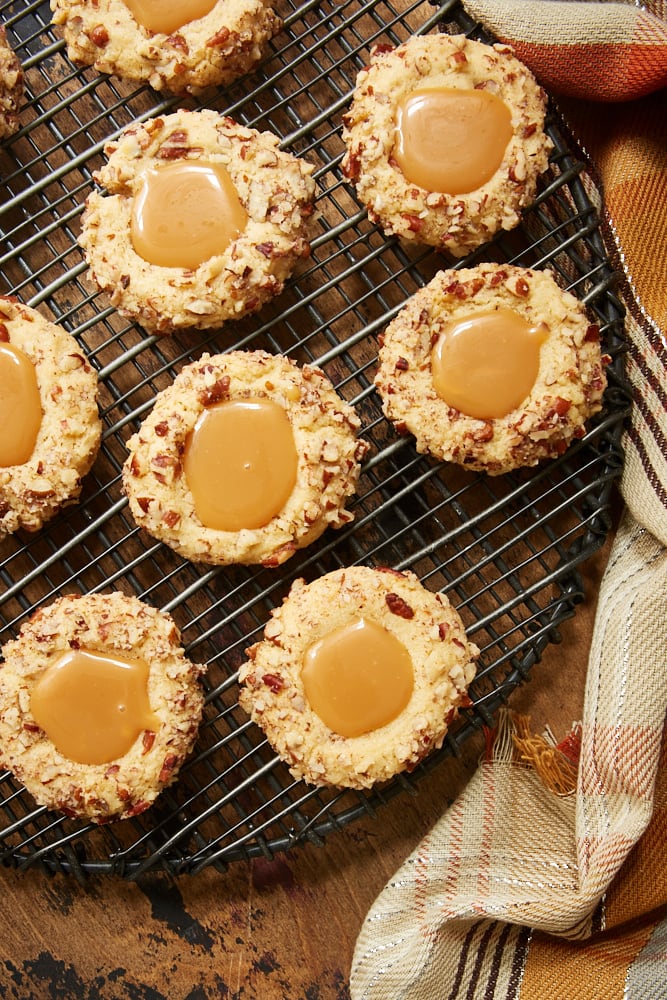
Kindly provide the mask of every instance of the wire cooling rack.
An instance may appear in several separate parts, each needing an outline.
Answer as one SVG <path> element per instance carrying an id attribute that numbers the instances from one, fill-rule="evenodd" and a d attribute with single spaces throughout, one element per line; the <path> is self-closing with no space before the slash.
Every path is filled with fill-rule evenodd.
<path id="1" fill-rule="evenodd" d="M 205 715 L 196 749 L 174 785 L 142 816 L 100 828 L 72 821 L 39 807 L 9 773 L 0 771 L 0 857 L 5 864 L 74 873 L 112 873 L 129 878 L 156 867 L 178 874 L 286 849 L 306 839 L 317 841 L 404 790 L 415 791 L 419 775 L 459 748 L 475 729 L 490 723 L 512 690 L 524 681 L 582 595 L 578 566 L 599 547 L 608 530 L 611 487 L 623 464 L 619 440 L 628 400 L 622 373 L 622 310 L 582 171 L 553 112 L 547 125 L 555 146 L 549 171 L 521 227 L 459 264 L 486 257 L 552 270 L 561 284 L 588 304 L 612 361 L 604 411 L 563 458 L 534 470 L 491 479 L 437 463 L 416 453 L 411 438 L 398 438 L 383 417 L 373 385 L 378 335 L 404 302 L 450 260 L 400 245 L 369 222 L 341 174 L 341 120 L 356 78 L 375 42 L 399 43 L 412 33 L 446 29 L 485 37 L 458 3 L 315 1 L 278 4 L 286 23 L 263 64 L 246 78 L 206 99 L 205 104 L 282 138 L 282 147 L 313 162 L 319 195 L 312 255 L 276 302 L 255 316 L 206 335 L 189 333 L 156 340 L 124 321 L 90 285 L 75 234 L 104 142 L 132 121 L 199 102 L 166 97 L 69 64 L 60 35 L 51 27 L 48 2 L 0 2 L 0 15 L 25 70 L 26 94 L 19 133 L 0 149 L 0 289 L 39 309 L 73 333 L 100 373 L 103 450 L 86 481 L 80 504 L 67 509 L 35 536 L 16 536 L 0 544 L 0 642 L 13 638 L 27 614 L 59 595 L 120 589 L 171 612 L 181 630 L 188 656 L 208 666 Z M 371 449 L 364 468 L 351 527 L 330 533 L 277 570 L 250 568 L 204 568 L 183 560 L 136 529 L 119 487 L 126 440 L 182 366 L 205 351 L 260 347 L 321 365 L 344 397 L 358 408 Z M 259 637 L 270 612 L 299 575 L 309 579 L 343 565 L 361 563 L 413 569 L 428 588 L 447 593 L 482 652 L 471 700 L 442 749 L 414 772 L 367 793 L 317 789 L 292 779 L 236 703 L 236 673 L 247 646 Z"/>

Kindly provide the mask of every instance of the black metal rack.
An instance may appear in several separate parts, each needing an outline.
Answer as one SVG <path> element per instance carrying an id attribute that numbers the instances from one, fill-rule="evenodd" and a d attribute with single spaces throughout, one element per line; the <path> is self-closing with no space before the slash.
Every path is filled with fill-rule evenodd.
<path id="1" fill-rule="evenodd" d="M 512 690 L 525 679 L 582 595 L 578 566 L 600 546 L 608 530 L 612 486 L 622 466 L 621 433 L 628 402 L 622 371 L 622 310 L 583 172 L 553 112 L 547 127 L 555 145 L 549 171 L 521 227 L 459 263 L 463 266 L 486 257 L 552 269 L 560 283 L 588 304 L 612 361 L 604 411 L 562 459 L 534 470 L 492 479 L 442 465 L 417 454 L 410 438 L 398 438 L 384 419 L 372 384 L 379 332 L 412 294 L 450 261 L 424 249 L 405 248 L 369 222 L 341 174 L 340 124 L 358 72 L 376 41 L 398 43 L 416 31 L 449 30 L 485 37 L 456 0 L 444 3 L 311 0 L 279 4 L 285 23 L 266 60 L 249 76 L 199 102 L 163 96 L 69 64 L 62 39 L 50 25 L 49 3 L 0 0 L 0 16 L 25 69 L 27 95 L 18 134 L 0 149 L 0 292 L 18 296 L 73 332 L 100 373 L 103 449 L 86 482 L 81 500 L 36 535 L 10 538 L 0 545 L 0 644 L 14 636 L 25 616 L 62 593 L 122 589 L 171 612 L 180 627 L 188 656 L 208 665 L 206 711 L 197 746 L 177 781 L 144 815 L 102 828 L 81 824 L 41 809 L 8 772 L 0 772 L 0 859 L 7 864 L 75 873 L 104 872 L 131 878 L 156 867 L 178 874 L 286 849 L 306 838 L 316 841 L 406 789 L 495 715 Z M 282 146 L 314 163 L 318 192 L 313 254 L 278 299 L 255 316 L 217 331 L 155 339 L 123 320 L 86 281 L 86 266 L 76 240 L 81 211 L 106 141 L 130 122 L 180 107 L 204 105 L 281 136 Z M 190 564 L 136 530 L 118 481 L 127 439 L 181 366 L 203 352 L 258 347 L 322 365 L 342 395 L 358 408 L 370 447 L 350 528 L 328 534 L 277 570 L 254 568 L 213 569 Z M 317 789 L 295 782 L 236 704 L 236 669 L 292 581 L 358 562 L 413 569 L 430 589 L 446 591 L 482 652 L 468 707 L 440 751 L 414 772 L 368 793 Z"/>

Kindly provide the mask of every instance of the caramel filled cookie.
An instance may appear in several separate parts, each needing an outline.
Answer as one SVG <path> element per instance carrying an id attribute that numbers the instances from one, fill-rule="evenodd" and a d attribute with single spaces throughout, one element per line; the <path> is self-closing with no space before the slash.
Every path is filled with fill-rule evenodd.
<path id="1" fill-rule="evenodd" d="M 77 63 L 94 66 L 98 71 L 130 80 L 147 82 L 156 90 L 195 94 L 212 85 L 226 85 L 250 70 L 262 59 L 268 42 L 282 27 L 282 21 L 264 0 L 189 0 L 177 3 L 173 0 L 50 0 L 54 24 L 62 27 L 70 59 Z"/>
<path id="2" fill-rule="evenodd" d="M 241 690 L 238 703 L 264 731 L 271 746 L 287 764 L 293 776 L 316 784 L 364 789 L 413 767 L 433 750 L 439 748 L 474 675 L 478 647 L 468 641 L 460 617 L 444 595 L 426 590 L 413 573 L 357 566 L 334 571 L 309 584 L 297 579 L 280 608 L 274 609 L 261 641 L 247 649 L 248 660 L 239 671 Z"/>
<path id="3" fill-rule="evenodd" d="M 23 94 L 23 75 L 21 65 L 16 55 L 8 43 L 4 26 L 0 25 L 0 141 L 13 135 L 19 127 L 18 111 Z"/>
<path id="4" fill-rule="evenodd" d="M 183 654 L 178 630 L 170 616 L 120 592 L 63 597 L 36 612 L 23 626 L 18 638 L 7 643 L 1 651 L 5 661 L 0 667 L 0 760 L 25 786 L 39 804 L 96 823 L 138 815 L 151 805 L 161 790 L 173 782 L 196 738 L 204 702 L 199 682 L 202 668 L 189 662 Z"/>
<path id="5" fill-rule="evenodd" d="M 266 301 L 280 293 L 298 261 L 309 254 L 308 221 L 313 211 L 314 185 L 311 165 L 278 148 L 278 139 L 269 133 L 246 128 L 211 110 L 183 111 L 131 126 L 105 148 L 109 160 L 95 176 L 105 193 L 94 191 L 87 199 L 79 240 L 89 264 L 92 278 L 122 315 L 137 321 L 150 333 L 165 334 L 188 328 L 208 329 L 257 311 Z"/>
<path id="6" fill-rule="evenodd" d="M 44 318 L 41 314 L 11 298 L 0 297 L 0 445 L 0 539 L 20 529 L 36 531 L 62 507 L 77 500 L 82 488 L 82 480 L 92 466 L 100 446 L 101 428 L 97 405 L 98 381 L 96 372 L 84 356 L 75 338 L 62 328 Z"/>
<path id="7" fill-rule="evenodd" d="M 339 397 L 322 371 L 315 367 L 299 367 L 287 358 L 262 352 L 238 352 L 211 357 L 206 354 L 180 372 L 171 386 L 158 395 L 150 415 L 128 442 L 128 457 L 123 468 L 123 483 L 133 516 L 139 525 L 191 561 L 212 564 L 259 564 L 276 567 L 331 527 L 339 527 L 353 520 L 344 505 L 356 486 L 367 444 L 356 437 L 360 424 L 353 408 Z"/>
<path id="8" fill-rule="evenodd" d="M 551 273 L 488 263 L 469 269 L 442 271 L 410 300 L 384 331 L 375 383 L 381 395 L 385 414 L 401 432 L 415 435 L 417 449 L 444 460 L 495 475 L 562 455 L 572 440 L 584 436 L 586 420 L 600 410 L 606 381 L 598 327 L 590 322 L 580 301 L 557 285 Z"/>
<path id="9" fill-rule="evenodd" d="M 386 233 L 444 250 L 459 258 L 490 239 L 499 230 L 510 230 L 518 224 L 521 210 L 533 200 L 538 176 L 546 169 L 552 144 L 543 131 L 546 98 L 530 72 L 506 45 L 488 45 L 457 35 L 437 34 L 413 37 L 397 47 L 378 46 L 372 51 L 370 65 L 359 73 L 351 106 L 344 116 L 343 136 L 347 150 L 342 166 L 373 221 L 380 223 Z"/>

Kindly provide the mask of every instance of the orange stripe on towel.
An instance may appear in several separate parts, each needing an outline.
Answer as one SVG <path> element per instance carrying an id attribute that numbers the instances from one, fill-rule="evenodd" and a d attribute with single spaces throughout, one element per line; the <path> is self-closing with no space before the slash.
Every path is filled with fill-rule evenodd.
<path id="1" fill-rule="evenodd" d="M 563 95 L 609 102 L 621 102 L 638 98 L 667 85 L 667 37 L 662 44 L 564 44 L 541 44 L 512 39 L 510 41 L 518 57 L 530 67 L 543 87 Z"/>

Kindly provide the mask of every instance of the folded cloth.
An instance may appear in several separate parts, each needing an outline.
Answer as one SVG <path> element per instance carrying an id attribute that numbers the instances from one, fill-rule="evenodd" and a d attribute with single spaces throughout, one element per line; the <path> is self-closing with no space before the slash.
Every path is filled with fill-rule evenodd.
<path id="1" fill-rule="evenodd" d="M 523 1000 L 656 1000 L 667 997 L 667 770 L 664 723 L 667 706 L 667 272 L 667 92 L 656 89 L 667 85 L 667 29 L 664 0 L 638 7 L 622 3 L 546 0 L 467 0 L 466 9 L 500 39 L 511 44 L 555 98 L 600 187 L 600 208 L 610 253 L 623 273 L 621 292 L 627 309 L 628 374 L 633 394 L 631 422 L 624 436 L 626 461 L 620 489 L 626 505 L 601 586 L 588 668 L 574 792 L 550 781 L 520 753 L 526 725 L 502 712 L 493 748 L 466 788 L 382 891 L 364 921 L 355 947 L 350 979 L 352 1000 L 434 1000 L 519 998 Z"/>
<path id="2" fill-rule="evenodd" d="M 528 64 L 548 92 L 601 101 L 629 101 L 667 86 L 667 29 L 664 0 L 650 0 L 642 5 L 604 0 L 595 4 L 581 0 L 466 0 L 465 8 L 498 38 L 512 44 L 518 57 Z"/>

